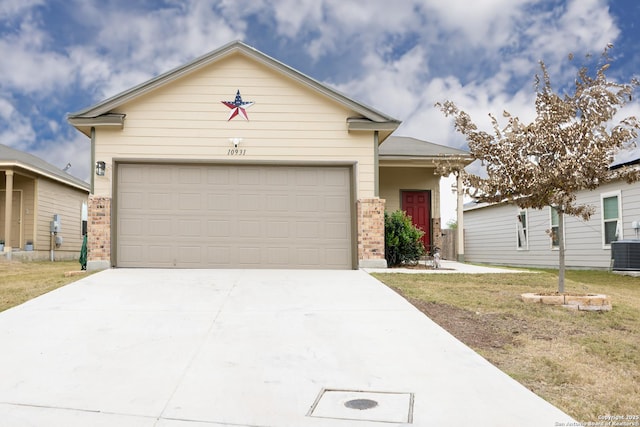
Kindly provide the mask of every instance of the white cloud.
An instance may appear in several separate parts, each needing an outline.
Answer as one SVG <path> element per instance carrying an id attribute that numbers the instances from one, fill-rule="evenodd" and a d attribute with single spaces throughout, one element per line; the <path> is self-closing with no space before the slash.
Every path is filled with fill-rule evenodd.
<path id="1" fill-rule="evenodd" d="M 90 165 L 90 142 L 85 136 L 77 132 L 74 137 L 67 139 L 62 135 L 57 139 L 50 141 L 45 145 L 29 152 L 34 155 L 61 169 L 63 169 L 69 162 L 71 166 L 67 172 L 72 175 L 89 183 L 92 170 L 92 165 Z"/>
<path id="2" fill-rule="evenodd" d="M 59 131 L 60 127 L 59 123 L 53 120 L 49 120 L 48 123 L 48 125 L 50 129 L 53 133 L 57 133 Z"/>
<path id="3" fill-rule="evenodd" d="M 253 34 L 250 24 L 272 29 L 260 42 L 274 50 L 268 53 L 288 64 L 290 56 L 312 59 L 306 74 L 323 67 L 330 85 L 404 122 L 397 133 L 457 147 L 464 147 L 465 139 L 455 133 L 450 120 L 432 105 L 437 101 L 451 99 L 489 131 L 488 112 L 500 116 L 505 109 L 527 121 L 533 118 L 533 74 L 538 71 L 537 60 L 544 59 L 557 82 L 573 80 L 574 67 L 565 61 L 567 53 L 597 52 L 620 35 L 605 0 L 550 0 L 542 3 L 531 0 L 404 0 L 399 2 L 342 0 L 220 0 L 213 4 L 196 0 L 151 2 L 69 0 L 65 8 L 65 25 L 85 35 L 60 46 L 49 26 L 62 24 L 48 22 L 40 0 L 3 0 L 0 4 L 0 20 L 11 20 L 11 30 L 1 33 L 0 50 L 4 53 L 0 68 L 1 90 L 33 97 L 49 97 L 73 90 L 84 99 L 73 98 L 72 111 L 88 106 L 230 42 Z M 12 97 L 0 98 L 0 137 L 17 147 L 29 147 L 37 138 L 30 112 L 17 110 Z M 89 178 L 87 138 L 76 132 L 71 139 L 54 138 L 50 155 L 44 147 L 41 154 L 54 157 L 52 163 L 62 166 L 71 161 L 73 172 Z M 50 131 L 61 130 L 45 120 L 43 125 Z M 284 46 L 292 51 L 277 50 Z"/>
<path id="4" fill-rule="evenodd" d="M 81 87 L 87 89 L 93 89 L 96 98 L 90 102 L 108 97 L 145 81 L 154 76 L 170 70 L 235 39 L 242 38 L 242 33 L 203 2 L 198 1 L 174 3 L 175 6 L 155 9 L 150 11 L 131 8 L 124 8 L 107 4 L 81 1 L 76 2 L 75 14 L 85 20 L 89 20 L 95 28 L 91 43 L 68 47 L 69 58 L 77 74 Z"/>
<path id="5" fill-rule="evenodd" d="M 76 110 L 131 87 L 235 39 L 242 38 L 241 34 L 203 2 L 180 3 L 178 7 L 170 7 L 151 11 L 137 10 L 133 7 L 123 8 L 119 5 L 78 1 L 68 7 L 72 14 L 66 17 L 67 25 L 90 25 L 86 39 L 63 47 L 57 46 L 35 7 L 44 3 L 21 0 L 0 2 L 0 19 L 12 19 L 14 30 L 2 33 L 0 43 L 3 59 L 0 63 L 0 79 L 4 91 L 37 99 L 45 98 L 77 86 L 88 98 L 81 104 L 69 109 Z M 31 119 L 27 114 L 35 113 L 35 104 L 22 112 L 9 100 L 0 98 L 0 142 L 18 149 L 30 152 L 61 168 L 71 162 L 70 173 L 83 179 L 90 178 L 89 147 L 87 138 L 77 132 L 62 132 L 52 141 L 39 140 Z M 42 125 L 50 131 L 59 132 L 59 124 L 53 120 L 44 120 Z M 60 110 L 58 117 L 66 112 Z"/>
<path id="6" fill-rule="evenodd" d="M 277 22 L 277 29 L 280 34 L 292 38 L 296 37 L 300 32 L 304 33 L 309 30 L 308 23 L 317 28 L 323 22 L 325 17 L 323 13 L 323 2 L 315 0 L 300 1 L 298 0 L 279 0 L 275 1 L 271 0 L 268 5 L 273 9 L 275 19 Z"/>
<path id="7" fill-rule="evenodd" d="M 393 62 L 386 62 L 381 53 L 376 51 L 365 54 L 362 61 L 363 69 L 372 70 L 344 84 L 334 83 L 328 83 L 336 88 L 354 98 L 362 100 L 393 116 L 406 117 L 421 108 L 420 99 L 415 96 L 425 76 L 426 65 L 424 61 L 424 52 L 422 48 L 417 46 Z"/>
<path id="8" fill-rule="evenodd" d="M 549 9 L 528 1 L 494 0 L 471 2 L 464 0 L 439 1 L 433 0 L 415 8 L 429 24 L 438 28 L 439 39 L 429 40 L 426 35 L 433 36 L 433 32 L 423 32 L 418 45 L 398 58 L 391 58 L 379 47 L 368 52 L 361 60 L 361 74 L 346 82 L 335 84 L 339 89 L 404 121 L 398 133 L 457 147 L 465 147 L 464 138 L 456 134 L 449 119 L 433 106 L 436 101 L 451 100 L 472 116 L 483 130 L 492 131 L 488 114 L 492 112 L 500 121 L 503 110 L 507 110 L 525 122 L 535 118 L 534 99 L 534 74 L 539 72 L 538 59 L 546 59 L 559 82 L 571 83 L 576 67 L 566 61 L 566 53 L 599 50 L 604 47 L 603 41 L 614 39 L 619 34 L 603 0 L 574 1 Z M 442 55 L 451 61 L 451 68 L 441 67 Z M 442 51 L 443 47 L 449 47 L 450 51 Z M 465 63 L 463 69 L 457 62 Z M 440 63 L 439 68 L 431 65 Z M 338 37 L 343 35 L 338 29 Z"/>
<path id="9" fill-rule="evenodd" d="M 349 50 L 358 52 L 364 55 L 373 50 L 381 52 L 389 48 L 388 40 L 410 34 L 420 30 L 424 21 L 424 15 L 418 12 L 417 7 L 422 2 L 410 1 L 395 2 L 391 7 L 389 2 L 385 0 L 369 0 L 365 8 L 361 2 L 338 0 L 326 0 L 322 2 L 324 12 L 321 16 L 322 20 L 308 20 L 306 24 L 314 28 L 317 34 L 309 44 L 309 54 L 315 59 L 345 47 Z M 317 14 L 312 16 L 318 18 Z"/>
<path id="10" fill-rule="evenodd" d="M 389 36 L 413 33 L 422 28 L 423 16 L 417 9 L 422 2 L 416 0 L 396 2 L 390 7 L 388 0 L 369 0 L 365 4 L 359 1 L 347 0 L 221 0 L 218 7 L 230 22 L 243 23 L 250 17 L 263 24 L 274 27 L 275 33 L 272 40 L 287 39 L 304 49 L 311 58 L 319 61 L 325 56 L 338 54 L 345 51 L 353 52 L 359 55 L 380 47 Z"/>
<path id="11" fill-rule="evenodd" d="M 79 88 L 87 93 L 95 90 L 96 85 L 109 81 L 113 72 L 111 64 L 106 57 L 98 55 L 94 49 L 81 46 L 73 46 L 68 49 L 69 61 L 74 64 L 75 74 Z"/>
<path id="12" fill-rule="evenodd" d="M 574 68 L 566 65 L 566 58 L 569 53 L 575 54 L 577 59 L 588 53 L 599 55 L 607 44 L 615 41 L 621 33 L 609 12 L 609 8 L 606 0 L 571 0 L 550 12 L 531 17 L 531 23 L 526 32 L 531 41 L 528 50 L 531 55 L 537 55 L 537 59 L 543 59 L 549 67 L 551 72 L 557 75 L 563 70 L 565 77 L 574 73 Z"/>
<path id="13" fill-rule="evenodd" d="M 526 13 L 526 7 L 533 0 L 484 0 L 480 1 L 458 0 L 428 0 L 425 5 L 425 9 L 429 15 L 435 14 L 429 21 L 437 24 L 445 31 L 455 34 L 461 34 L 466 42 L 475 47 L 480 46 L 489 47 L 508 45 L 512 35 Z"/>
<path id="14" fill-rule="evenodd" d="M 13 106 L 8 100 L 0 98 L 0 118 L 4 121 L 8 121 L 10 117 L 15 110 Z"/>
<path id="15" fill-rule="evenodd" d="M 34 6 L 44 4 L 44 0 L 3 0 L 0 4 L 0 20 L 9 20 L 19 16 L 34 7 Z"/>
<path id="16" fill-rule="evenodd" d="M 6 99 L 0 98 L 0 143 L 16 149 L 23 150 L 27 148 L 36 138 L 36 134 L 32 126 L 30 119 L 19 113 L 15 108 L 11 101 Z"/>
<path id="17" fill-rule="evenodd" d="M 5 88 L 31 94 L 37 94 L 41 96 L 46 96 L 68 83 L 68 77 L 72 72 L 72 67 L 67 58 L 60 54 L 50 50 L 51 41 L 47 33 L 40 28 L 38 22 L 32 18 L 30 14 L 26 14 L 22 19 L 16 31 L 0 38 L 0 51 L 4 53 L 0 63 L 0 80 Z"/>

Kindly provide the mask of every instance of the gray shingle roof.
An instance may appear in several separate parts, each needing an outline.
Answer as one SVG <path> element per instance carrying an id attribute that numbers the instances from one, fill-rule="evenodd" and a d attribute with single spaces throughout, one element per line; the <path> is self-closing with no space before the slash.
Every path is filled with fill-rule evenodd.
<path id="1" fill-rule="evenodd" d="M 69 174 L 38 157 L 28 153 L 0 144 L 0 167 L 5 166 L 15 166 L 30 170 L 39 174 L 71 186 L 79 188 L 84 190 L 89 191 L 89 184 Z"/>
<path id="2" fill-rule="evenodd" d="M 469 152 L 462 150 L 429 142 L 410 137 L 390 136 L 379 146 L 379 154 L 380 158 L 391 157 L 407 157 L 411 158 L 422 157 L 441 157 L 452 156 L 467 157 L 471 160 Z"/>

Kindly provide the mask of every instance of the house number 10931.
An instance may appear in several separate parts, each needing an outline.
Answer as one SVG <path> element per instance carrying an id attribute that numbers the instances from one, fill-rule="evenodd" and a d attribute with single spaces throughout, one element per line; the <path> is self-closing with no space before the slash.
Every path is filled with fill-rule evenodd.
<path id="1" fill-rule="evenodd" d="M 227 155 L 230 156 L 242 156 L 246 155 L 246 149 L 232 148 L 231 147 L 228 151 Z"/>

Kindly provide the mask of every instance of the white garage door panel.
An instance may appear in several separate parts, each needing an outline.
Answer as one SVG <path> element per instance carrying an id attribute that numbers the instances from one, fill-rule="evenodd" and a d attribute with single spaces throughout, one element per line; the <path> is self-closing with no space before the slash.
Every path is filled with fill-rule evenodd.
<path id="1" fill-rule="evenodd" d="M 117 213 L 117 265 L 121 267 L 241 268 L 352 268 L 351 191 L 350 168 L 341 167 L 246 166 L 122 164 L 118 168 Z"/>

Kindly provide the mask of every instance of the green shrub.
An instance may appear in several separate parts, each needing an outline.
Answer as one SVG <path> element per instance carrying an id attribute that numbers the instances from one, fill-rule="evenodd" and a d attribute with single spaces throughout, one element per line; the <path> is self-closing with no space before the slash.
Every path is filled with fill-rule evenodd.
<path id="1" fill-rule="evenodd" d="M 413 225 L 410 216 L 409 218 L 403 210 L 398 210 L 389 214 L 385 211 L 385 257 L 389 266 L 396 266 L 404 263 L 417 261 L 421 256 L 425 254 L 425 249 L 421 239 L 424 234 L 424 232 Z"/>

